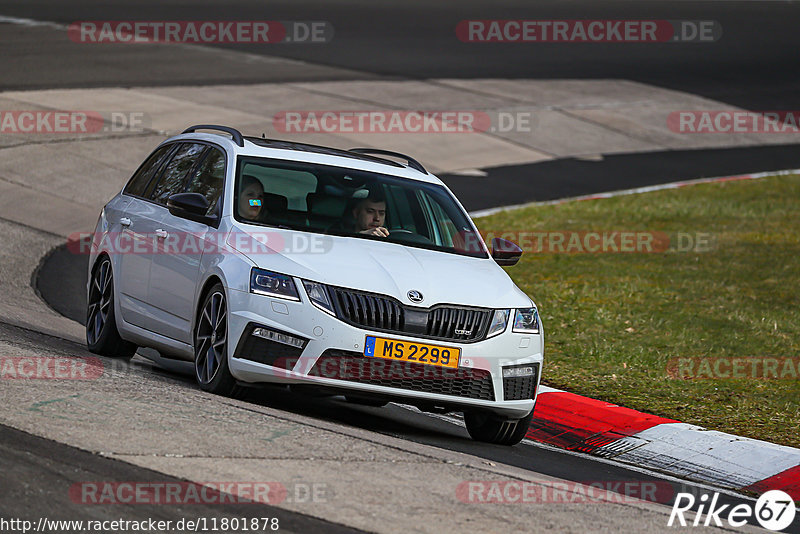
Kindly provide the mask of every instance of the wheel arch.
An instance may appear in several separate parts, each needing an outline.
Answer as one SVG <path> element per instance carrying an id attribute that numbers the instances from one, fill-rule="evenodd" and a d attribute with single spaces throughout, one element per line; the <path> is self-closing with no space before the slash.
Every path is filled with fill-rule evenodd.
<path id="1" fill-rule="evenodd" d="M 108 259 L 111 263 L 113 269 L 114 266 L 113 261 L 110 256 L 109 253 L 105 251 L 100 251 L 94 259 L 94 261 L 91 265 L 89 271 L 90 276 L 94 274 L 98 266 L 104 259 Z"/>
<path id="2" fill-rule="evenodd" d="M 114 302 L 115 318 L 120 316 L 119 300 L 116 296 L 117 272 L 114 264 L 114 260 L 107 251 L 100 251 L 96 256 L 90 266 L 86 286 L 86 291 L 87 307 L 90 296 L 92 280 L 100 264 L 106 259 L 110 262 L 113 281 L 114 286 L 113 286 L 112 290 L 115 294 Z"/>
<path id="3" fill-rule="evenodd" d="M 192 321 L 192 341 L 194 344 L 194 334 L 201 311 L 204 300 L 210 291 L 215 285 L 220 284 L 225 288 L 225 284 L 218 274 L 212 272 L 204 282 L 199 292 L 196 301 Z"/>

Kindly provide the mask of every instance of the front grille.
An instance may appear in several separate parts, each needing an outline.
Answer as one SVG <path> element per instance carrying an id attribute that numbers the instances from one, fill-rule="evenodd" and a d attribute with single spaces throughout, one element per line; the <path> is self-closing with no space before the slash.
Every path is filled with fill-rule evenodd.
<path id="1" fill-rule="evenodd" d="M 372 329 L 402 332 L 404 327 L 404 310 L 402 306 L 392 299 L 375 295 L 350 291 L 340 288 L 331 288 L 333 293 L 337 312 L 341 312 L 340 317 L 347 322 Z"/>
<path id="2" fill-rule="evenodd" d="M 296 347 L 252 335 L 253 330 L 258 326 L 251 322 L 245 329 L 240 339 L 234 354 L 235 358 L 248 360 L 284 369 L 292 369 L 303 351 L 303 348 Z"/>
<path id="3" fill-rule="evenodd" d="M 414 391 L 491 401 L 495 400 L 494 391 L 491 374 L 486 370 L 465 368 L 451 369 L 409 362 L 392 361 L 379 358 L 368 358 L 357 352 L 329 349 L 319 357 L 309 375 Z"/>
<path id="4" fill-rule="evenodd" d="M 485 310 L 445 307 L 433 308 L 428 314 L 428 321 L 427 334 L 433 337 L 460 340 L 466 339 L 475 340 L 485 335 L 485 329 L 488 325 L 490 313 Z"/>
<path id="5" fill-rule="evenodd" d="M 519 377 L 503 378 L 504 400 L 508 401 L 513 400 L 525 400 L 534 398 L 536 390 L 539 366 L 538 364 L 533 364 L 534 373 L 529 376 Z"/>
<path id="6" fill-rule="evenodd" d="M 329 287 L 337 317 L 352 325 L 372 330 L 467 343 L 480 341 L 485 338 L 491 318 L 492 311 L 484 309 L 445 305 L 436 306 L 427 310 L 405 306 L 391 297 L 355 291 L 343 288 Z"/>

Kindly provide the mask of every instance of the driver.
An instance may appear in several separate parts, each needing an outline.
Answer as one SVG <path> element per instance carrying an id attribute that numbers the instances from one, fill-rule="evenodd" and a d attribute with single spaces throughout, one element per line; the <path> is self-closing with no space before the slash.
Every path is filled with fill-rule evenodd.
<path id="1" fill-rule="evenodd" d="M 355 222 L 355 226 L 354 230 L 359 233 L 381 237 L 387 237 L 390 233 L 384 226 L 386 218 L 386 202 L 382 192 L 378 189 L 374 189 L 369 191 L 368 195 L 357 202 L 352 210 L 352 215 Z"/>

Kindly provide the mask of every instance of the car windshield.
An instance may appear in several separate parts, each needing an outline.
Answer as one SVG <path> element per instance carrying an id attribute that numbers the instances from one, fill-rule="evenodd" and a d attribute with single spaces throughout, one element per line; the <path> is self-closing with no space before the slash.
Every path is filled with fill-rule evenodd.
<path id="1" fill-rule="evenodd" d="M 311 232 L 390 241 L 410 246 L 481 258 L 487 257 L 481 238 L 474 230 L 467 216 L 447 190 L 440 185 L 405 179 L 371 172 L 317 164 L 252 157 L 240 157 L 237 166 L 234 206 L 234 216 L 237 220 L 251 224 L 282 227 Z"/>

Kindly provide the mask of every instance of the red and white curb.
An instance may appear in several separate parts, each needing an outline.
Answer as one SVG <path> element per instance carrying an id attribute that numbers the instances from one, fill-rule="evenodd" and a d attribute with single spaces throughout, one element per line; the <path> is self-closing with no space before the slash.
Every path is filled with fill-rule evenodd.
<path id="1" fill-rule="evenodd" d="M 783 490 L 796 500 L 800 500 L 800 449 L 710 430 L 570 393 L 541 386 L 533 418 L 526 438 L 570 450 L 597 456 L 686 479 L 732 489 L 761 493 L 775 489 Z"/>
<path id="2" fill-rule="evenodd" d="M 572 451 L 584 453 L 694 481 L 731 489 L 761 493 L 776 489 L 783 490 L 796 500 L 800 500 L 800 449 L 710 430 L 547 387 L 541 385 L 532 422 L 526 437 L 531 440 Z M 800 173 L 800 169 L 793 169 L 690 180 L 555 200 L 514 205 L 471 212 L 472 217 L 486 216 L 499 212 L 535 206 L 558 204 L 575 201 L 601 199 L 683 187 L 697 184 L 759 179 L 767 177 Z"/>

